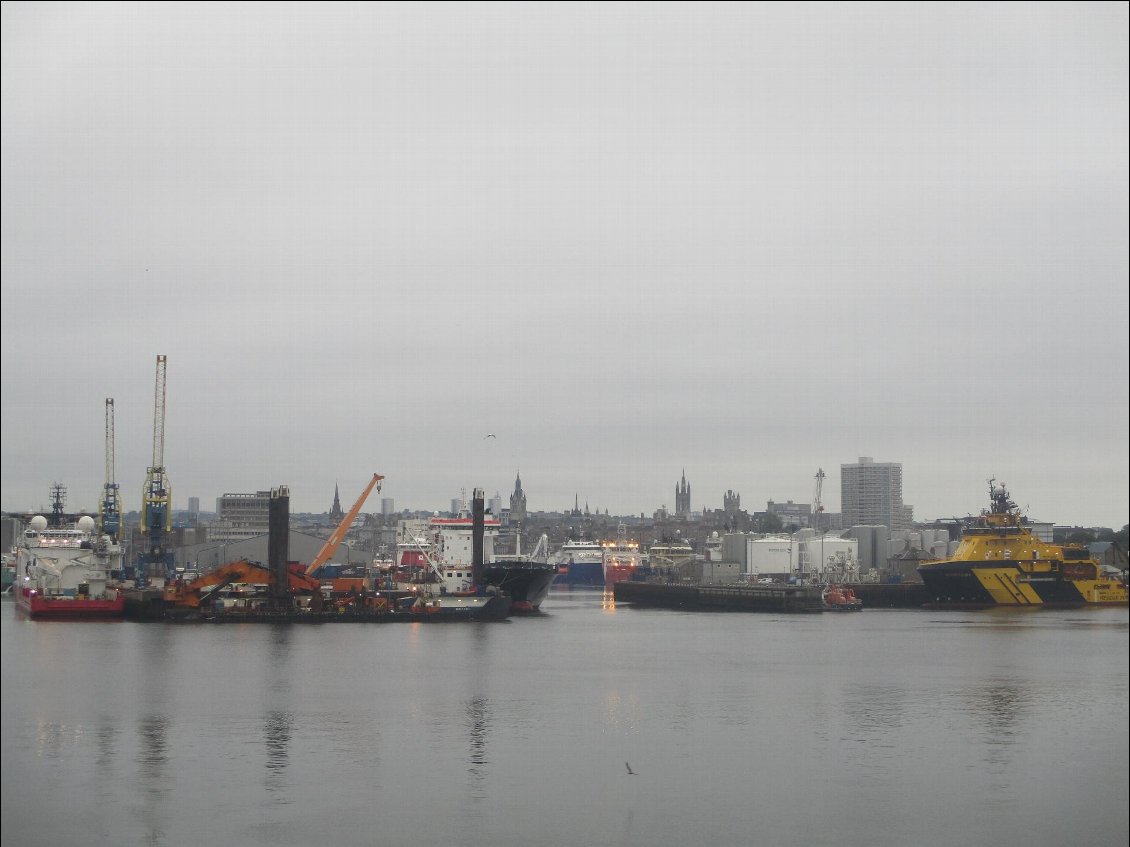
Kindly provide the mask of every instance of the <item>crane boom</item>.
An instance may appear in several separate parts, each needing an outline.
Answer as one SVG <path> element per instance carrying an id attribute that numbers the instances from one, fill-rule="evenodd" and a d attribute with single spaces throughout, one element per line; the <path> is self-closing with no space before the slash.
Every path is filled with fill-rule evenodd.
<path id="1" fill-rule="evenodd" d="M 115 478 L 115 465 L 114 402 L 113 398 L 105 398 L 105 473 L 104 490 L 99 509 L 99 534 L 108 535 L 116 542 L 119 536 L 121 515 L 119 488 Z"/>
<path id="2" fill-rule="evenodd" d="M 812 518 L 813 528 L 819 530 L 820 519 L 824 510 L 822 499 L 822 485 L 825 475 L 821 467 L 815 477 L 815 489 L 812 507 Z"/>
<path id="3" fill-rule="evenodd" d="M 166 392 L 166 355 L 157 355 L 155 387 L 154 416 L 153 449 L 152 468 L 163 469 Z"/>
<path id="4" fill-rule="evenodd" d="M 153 464 L 149 467 L 143 493 L 142 516 L 142 527 L 148 538 L 146 551 L 141 555 L 137 575 L 137 586 L 142 588 L 146 585 L 150 570 L 156 570 L 158 565 L 164 569 L 166 576 L 172 565 L 171 555 L 165 547 L 165 535 L 171 531 L 171 488 L 163 465 L 166 391 L 166 355 L 157 355 L 155 387 L 153 445 Z"/>
<path id="5" fill-rule="evenodd" d="M 306 575 L 311 575 L 334 554 L 359 511 L 372 490 L 384 477 L 378 474 L 374 474 L 364 491 L 328 539 L 306 570 Z"/>

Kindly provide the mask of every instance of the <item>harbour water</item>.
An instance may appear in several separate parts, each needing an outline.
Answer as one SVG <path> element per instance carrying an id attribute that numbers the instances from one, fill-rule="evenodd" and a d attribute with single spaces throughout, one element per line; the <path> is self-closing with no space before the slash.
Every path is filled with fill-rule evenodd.
<path id="1" fill-rule="evenodd" d="M 6 599 L 2 606 L 2 839 L 4 845 L 522 845 L 768 845 L 1083 847 L 1125 843 L 1128 830 L 1128 609 L 951 611 L 869 610 L 853 615 L 710 614 L 617 607 L 599 591 L 553 592 L 539 617 L 499 623 L 435 625 L 193 625 L 29 622 Z"/>

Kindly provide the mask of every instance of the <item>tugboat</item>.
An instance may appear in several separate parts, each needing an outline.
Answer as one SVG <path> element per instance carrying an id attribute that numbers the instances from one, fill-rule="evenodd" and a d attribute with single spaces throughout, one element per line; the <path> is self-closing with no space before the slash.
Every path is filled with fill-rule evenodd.
<path id="1" fill-rule="evenodd" d="M 989 480 L 990 506 L 964 531 L 962 540 L 951 559 L 925 563 L 917 568 L 931 598 L 925 605 L 930 608 L 980 608 L 1000 606 L 1073 607 L 1096 605 L 1128 605 L 1126 578 L 1107 574 L 1085 547 L 1078 545 L 1057 545 L 1040 540 L 1032 533 L 1003 483 Z"/>

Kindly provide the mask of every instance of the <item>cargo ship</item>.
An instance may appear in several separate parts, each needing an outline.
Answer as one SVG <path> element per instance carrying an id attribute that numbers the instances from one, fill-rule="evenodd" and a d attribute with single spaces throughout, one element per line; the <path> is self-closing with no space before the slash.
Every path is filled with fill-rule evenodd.
<path id="1" fill-rule="evenodd" d="M 478 577 L 481 585 L 475 585 L 473 519 L 465 503 L 456 517 L 434 517 L 429 520 L 427 534 L 423 536 L 408 535 L 398 542 L 393 572 L 397 587 L 435 584 L 445 596 L 471 596 L 490 589 L 510 596 L 512 613 L 523 614 L 538 612 L 548 593 L 556 571 L 555 565 L 539 557 L 539 550 L 544 550 L 544 539 L 530 556 L 497 557 L 494 549 L 501 522 L 495 517 L 484 514 L 482 562 Z"/>
<path id="2" fill-rule="evenodd" d="M 1000 606 L 1050 607 L 1072 607 L 1098 605 L 1127 605 L 1128 594 L 1125 576 L 1106 572 L 1084 546 L 1058 545 L 1041 540 L 1031 531 L 1004 485 L 989 480 L 990 506 L 965 529 L 960 543 L 951 558 L 924 563 L 917 568 L 925 586 L 928 599 L 925 605 L 932 608 L 980 608 Z"/>
<path id="3" fill-rule="evenodd" d="M 55 618 L 71 620 L 121 618 L 124 614 L 124 594 L 109 584 L 109 573 L 121 567 L 121 547 L 107 535 L 97 535 L 95 518 L 83 515 L 69 526 L 50 526 L 46 517 L 38 515 L 31 519 L 17 546 L 14 591 L 18 608 L 32 618 Z"/>

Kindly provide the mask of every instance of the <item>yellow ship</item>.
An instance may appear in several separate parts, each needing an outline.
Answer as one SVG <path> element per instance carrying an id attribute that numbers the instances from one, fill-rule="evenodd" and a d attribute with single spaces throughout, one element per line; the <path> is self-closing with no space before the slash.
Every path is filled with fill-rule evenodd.
<path id="1" fill-rule="evenodd" d="M 972 526 L 966 528 L 961 542 L 950 559 L 925 563 L 917 569 L 928 590 L 930 607 L 1053 606 L 1128 605 L 1126 577 L 1107 574 L 1085 547 L 1074 545 L 1056 545 L 1038 539 L 1025 524 L 1019 510 L 1011 500 L 1005 486 L 989 481 L 991 508 L 981 513 Z"/>

